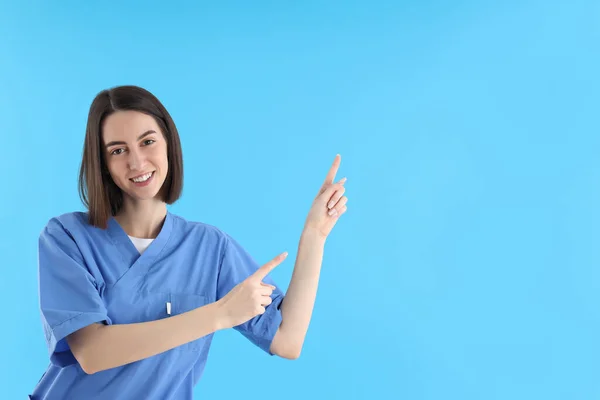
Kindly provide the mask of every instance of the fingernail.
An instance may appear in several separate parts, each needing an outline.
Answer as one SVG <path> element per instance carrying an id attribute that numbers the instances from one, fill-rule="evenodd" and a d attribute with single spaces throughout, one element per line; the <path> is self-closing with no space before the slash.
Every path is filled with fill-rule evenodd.
<path id="1" fill-rule="evenodd" d="M 331 216 L 335 215 L 336 213 L 337 215 L 337 210 L 333 209 L 331 210 L 327 213 Z"/>
<path id="2" fill-rule="evenodd" d="M 332 201 L 328 204 L 328 208 L 330 209 L 334 206 L 334 202 Z"/>

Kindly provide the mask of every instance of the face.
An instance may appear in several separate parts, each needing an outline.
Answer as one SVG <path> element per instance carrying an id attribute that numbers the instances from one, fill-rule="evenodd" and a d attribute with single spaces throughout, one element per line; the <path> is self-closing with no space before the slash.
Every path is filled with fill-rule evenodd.
<path id="1" fill-rule="evenodd" d="M 103 145 L 108 169 L 114 182 L 123 192 L 124 196 L 136 200 L 147 200 L 154 199 L 159 192 L 165 180 L 168 170 L 167 145 L 166 141 L 153 117 L 137 111 L 117 111 L 106 118 L 102 130 Z"/>

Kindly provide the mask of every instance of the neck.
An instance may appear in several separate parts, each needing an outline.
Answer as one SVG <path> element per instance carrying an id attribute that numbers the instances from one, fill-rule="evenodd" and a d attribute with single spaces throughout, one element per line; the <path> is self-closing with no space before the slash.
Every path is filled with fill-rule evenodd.
<path id="1" fill-rule="evenodd" d="M 114 218 L 128 235 L 139 238 L 156 238 L 160 231 L 164 222 L 167 212 L 166 203 L 154 200 L 136 201 L 135 204 L 131 201 L 124 201 L 123 207 Z"/>

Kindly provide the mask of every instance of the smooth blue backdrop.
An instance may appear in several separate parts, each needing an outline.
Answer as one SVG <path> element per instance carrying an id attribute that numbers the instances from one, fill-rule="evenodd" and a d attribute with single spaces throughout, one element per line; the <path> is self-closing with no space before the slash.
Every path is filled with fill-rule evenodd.
<path id="1" fill-rule="evenodd" d="M 301 229 L 310 205 L 336 153 L 343 155 L 338 179 L 347 176 L 348 210 L 327 241 L 316 307 L 301 359 L 293 361 L 267 357 L 234 331 L 217 333 L 205 374 L 195 391 L 198 398 L 375 399 L 528 399 L 596 399 L 600 397 L 600 145 L 598 114 L 600 86 L 600 3 L 593 1 L 425 1 L 249 2 L 99 2 L 0 2 L 0 126 L 2 195 L 0 202 L 0 304 L 2 308 L 0 383 L 3 398 L 23 398 L 35 385 L 48 362 L 38 311 L 36 239 L 50 217 L 81 209 L 76 183 L 89 104 L 99 90 L 121 84 L 138 84 L 156 93 L 172 114 L 180 131 L 185 159 L 185 192 L 172 211 L 189 219 L 214 224 L 234 236 L 261 263 L 287 249 L 291 256 L 271 274 L 283 289 L 289 284 Z"/>

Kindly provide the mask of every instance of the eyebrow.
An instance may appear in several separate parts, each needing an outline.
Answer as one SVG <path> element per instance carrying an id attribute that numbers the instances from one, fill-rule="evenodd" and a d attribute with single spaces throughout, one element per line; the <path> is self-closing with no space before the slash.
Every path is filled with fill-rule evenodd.
<path id="1" fill-rule="evenodd" d="M 117 145 L 126 144 L 126 142 L 122 141 L 111 141 L 105 145 L 105 148 L 108 148 L 112 146 Z M 157 133 L 153 130 L 149 130 L 138 136 L 137 141 L 138 139 L 138 141 L 147 136 L 153 133 Z"/>

